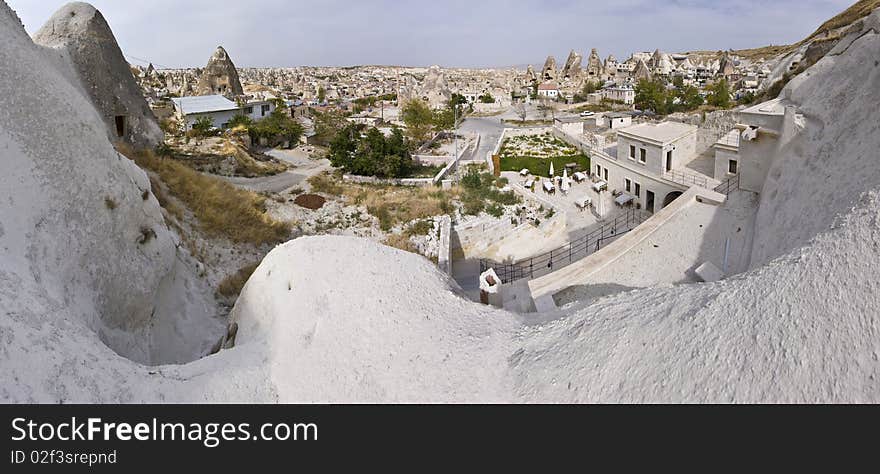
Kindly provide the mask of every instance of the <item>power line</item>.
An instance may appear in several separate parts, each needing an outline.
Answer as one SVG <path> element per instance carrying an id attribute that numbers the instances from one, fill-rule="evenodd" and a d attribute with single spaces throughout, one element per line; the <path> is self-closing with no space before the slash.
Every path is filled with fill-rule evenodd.
<path id="1" fill-rule="evenodd" d="M 176 69 L 169 66 L 161 64 L 157 62 L 152 61 L 123 53 L 123 55 L 127 58 L 129 58 L 147 64 L 152 64 L 159 67 L 163 69 Z"/>

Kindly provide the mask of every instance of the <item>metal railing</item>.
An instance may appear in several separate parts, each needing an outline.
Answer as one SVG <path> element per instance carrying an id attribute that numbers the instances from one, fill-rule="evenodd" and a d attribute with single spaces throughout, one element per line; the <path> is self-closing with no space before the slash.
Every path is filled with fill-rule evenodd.
<path id="1" fill-rule="evenodd" d="M 739 184 L 740 182 L 738 173 L 723 182 L 713 190 L 725 195 L 729 195 L 733 191 L 739 189 Z"/>
<path id="2" fill-rule="evenodd" d="M 484 259 L 480 260 L 480 274 L 492 267 L 501 281 L 505 284 L 524 279 L 533 279 L 548 274 L 565 267 L 597 251 L 618 237 L 632 230 L 651 216 L 647 211 L 630 208 L 612 221 L 604 224 L 566 245 L 543 254 L 514 263 L 499 263 Z"/>
<path id="3" fill-rule="evenodd" d="M 670 170 L 668 171 L 664 171 L 663 178 L 681 185 L 688 186 L 700 186 L 705 188 L 709 187 L 709 178 L 701 175 L 685 173 L 677 170 Z"/>

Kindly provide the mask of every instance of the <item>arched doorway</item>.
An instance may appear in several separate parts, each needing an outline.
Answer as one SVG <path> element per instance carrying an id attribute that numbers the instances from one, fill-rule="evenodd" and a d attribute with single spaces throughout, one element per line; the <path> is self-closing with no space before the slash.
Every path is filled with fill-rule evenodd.
<path id="1" fill-rule="evenodd" d="M 664 199 L 663 204 L 663 208 L 667 207 L 669 205 L 676 199 L 682 195 L 683 193 L 679 191 L 674 191 L 669 193 L 668 193 Z"/>

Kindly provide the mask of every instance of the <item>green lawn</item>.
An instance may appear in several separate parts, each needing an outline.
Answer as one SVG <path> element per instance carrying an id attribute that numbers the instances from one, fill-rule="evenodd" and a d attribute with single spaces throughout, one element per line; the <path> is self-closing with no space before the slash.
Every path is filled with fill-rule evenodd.
<path id="1" fill-rule="evenodd" d="M 554 165 L 554 170 L 557 176 L 561 176 L 565 165 L 569 163 L 577 163 L 579 166 L 576 171 L 590 172 L 590 161 L 589 157 L 582 155 L 575 155 L 573 156 L 564 156 L 549 158 L 538 158 L 522 156 L 506 157 L 501 157 L 501 171 L 514 171 L 518 172 L 525 168 L 529 169 L 532 175 L 544 177 L 548 177 L 551 159 Z"/>

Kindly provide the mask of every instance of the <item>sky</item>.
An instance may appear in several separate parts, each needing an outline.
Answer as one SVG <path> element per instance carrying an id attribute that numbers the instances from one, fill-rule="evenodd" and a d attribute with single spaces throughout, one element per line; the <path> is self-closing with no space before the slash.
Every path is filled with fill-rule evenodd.
<path id="1" fill-rule="evenodd" d="M 660 49 L 666 52 L 735 49 L 793 43 L 807 36 L 826 20 L 849 7 L 856 0 L 520 0 L 311 0 L 251 0 L 247 1 L 201 0 L 92 0 L 110 24 L 124 53 L 133 64 L 152 62 L 158 67 L 203 67 L 217 46 L 224 46 L 238 67 L 385 65 L 464 67 L 503 67 L 533 64 L 539 69 L 548 55 L 554 55 L 560 68 L 572 48 L 587 58 L 594 47 L 603 59 L 612 54 L 622 61 L 634 52 Z M 5 0 L 18 13 L 28 32 L 33 33 L 65 2 L 60 0 Z"/>

